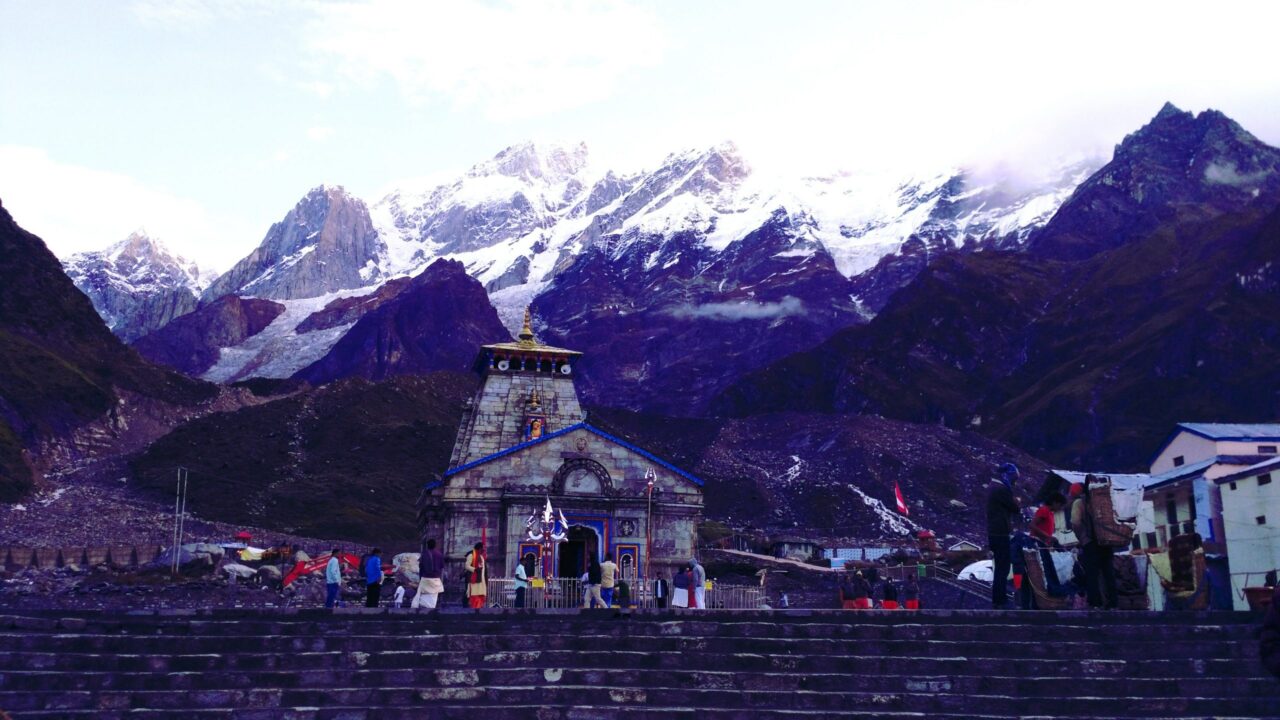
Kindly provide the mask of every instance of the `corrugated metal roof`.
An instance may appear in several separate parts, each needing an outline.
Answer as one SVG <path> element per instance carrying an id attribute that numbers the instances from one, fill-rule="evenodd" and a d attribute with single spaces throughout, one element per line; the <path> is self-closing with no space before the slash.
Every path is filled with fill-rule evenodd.
<path id="1" fill-rule="evenodd" d="M 1255 464 L 1237 472 L 1215 479 L 1214 482 L 1220 484 L 1254 476 L 1271 470 L 1280 469 L 1280 456 Z"/>
<path id="2" fill-rule="evenodd" d="M 1280 424 L 1273 423 L 1255 424 L 1229 423 L 1179 423 L 1179 427 L 1206 438 L 1216 440 L 1280 440 Z"/>
<path id="3" fill-rule="evenodd" d="M 1219 464 L 1246 467 L 1272 459 L 1268 456 L 1250 455 L 1218 455 L 1192 464 L 1176 467 L 1163 473 L 1152 475 L 1145 488 L 1150 489 L 1169 484 L 1176 481 L 1200 475 L 1210 467 Z"/>
<path id="4" fill-rule="evenodd" d="M 1146 486 L 1151 478 L 1149 474 L 1121 474 L 1098 472 L 1072 471 L 1055 469 L 1050 472 L 1070 484 L 1083 483 L 1086 476 L 1090 475 L 1109 478 L 1114 486 L 1121 489 L 1131 489 Z"/>

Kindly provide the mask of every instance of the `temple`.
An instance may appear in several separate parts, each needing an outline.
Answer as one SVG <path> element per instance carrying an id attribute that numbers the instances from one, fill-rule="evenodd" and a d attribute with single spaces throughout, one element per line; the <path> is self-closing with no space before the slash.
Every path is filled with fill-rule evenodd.
<path id="1" fill-rule="evenodd" d="M 518 559 L 531 552 L 539 559 L 540 572 L 562 577 L 578 577 L 585 569 L 587 558 L 613 553 L 625 578 L 644 576 L 647 562 L 651 576 L 663 573 L 690 559 L 703 506 L 703 481 L 642 449 L 586 423 L 573 379 L 580 352 L 545 345 L 535 340 L 528 311 L 518 341 L 482 346 L 475 365 L 483 383 L 465 410 L 447 472 L 425 486 L 418 514 L 423 543 L 433 537 L 441 544 L 448 563 L 460 563 L 467 550 L 485 537 L 492 576 L 510 576 Z M 567 541 L 555 545 L 553 557 L 543 558 L 541 547 L 526 537 L 526 520 L 543 509 L 548 498 L 568 521 Z"/>

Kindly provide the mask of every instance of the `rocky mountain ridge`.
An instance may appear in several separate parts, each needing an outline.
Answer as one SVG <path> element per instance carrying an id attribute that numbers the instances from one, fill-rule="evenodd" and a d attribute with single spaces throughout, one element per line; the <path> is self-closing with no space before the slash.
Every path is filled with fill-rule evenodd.
<path id="1" fill-rule="evenodd" d="M 508 330 L 517 326 L 525 308 L 536 300 L 547 333 L 592 347 L 597 338 L 618 328 L 594 323 L 614 310 L 641 313 L 651 325 L 670 317 L 695 318 L 711 344 L 684 348 L 686 357 L 725 352 L 751 357 L 747 365 L 730 364 L 732 375 L 819 342 L 836 329 L 867 320 L 934 255 L 993 242 L 1017 243 L 1049 214 L 1082 176 L 1078 166 L 1056 168 L 1039 184 L 1004 176 L 951 171 L 923 180 L 901 183 L 843 173 L 822 178 L 786 178 L 756 174 L 732 143 L 671 155 L 655 171 L 621 174 L 593 166 L 585 146 L 514 145 L 450 181 L 394 191 L 369 207 L 339 187 L 316 187 L 269 233 L 258 248 L 202 293 L 204 306 L 228 294 L 277 300 L 289 308 L 269 335 L 225 346 L 225 335 L 203 344 L 219 349 L 220 361 L 202 375 L 212 381 L 291 376 L 329 351 L 360 317 L 397 291 L 397 285 L 442 258 L 458 260 L 482 284 Z M 751 351 L 713 340 L 740 304 L 758 319 L 779 306 L 786 311 L 788 332 L 757 337 Z M 322 321 L 307 318 L 333 303 L 341 304 L 346 322 L 313 332 Z M 621 304 L 609 285 L 630 287 L 631 297 Z M 694 412 L 708 398 L 700 397 L 681 412 Z"/>
<path id="2" fill-rule="evenodd" d="M 159 328 L 176 318 L 196 309 L 198 296 L 217 276 L 169 251 L 163 244 L 140 228 L 124 239 L 100 251 L 80 253 L 68 257 L 63 263 L 64 270 L 80 290 L 87 296 L 112 331 L 128 342 Z"/>
<path id="3" fill-rule="evenodd" d="M 1280 412 L 1275 368 L 1280 350 L 1279 293 L 1272 268 L 1280 264 L 1280 151 L 1265 145 L 1217 112 L 1192 115 L 1167 106 L 1149 124 L 1118 145 L 1115 158 L 1081 186 L 1022 252 L 953 253 L 932 263 L 866 326 L 842 330 L 814 350 L 798 353 L 738 383 L 712 405 L 716 411 L 745 416 L 782 410 L 869 414 L 978 430 L 1056 463 L 1083 468 L 1140 469 L 1173 423 L 1190 419 L 1221 421 L 1272 421 Z M 1225 187 L 1210 167 L 1247 168 L 1248 184 Z"/>
<path id="4" fill-rule="evenodd" d="M 112 334 L 85 294 L 78 289 L 40 238 L 24 231 L 0 205 L 0 501 L 12 501 L 30 491 L 51 458 L 74 459 L 74 444 L 104 444 L 142 424 L 146 415 L 165 415 L 167 408 L 190 408 L 215 399 L 218 388 L 148 364 Z"/>

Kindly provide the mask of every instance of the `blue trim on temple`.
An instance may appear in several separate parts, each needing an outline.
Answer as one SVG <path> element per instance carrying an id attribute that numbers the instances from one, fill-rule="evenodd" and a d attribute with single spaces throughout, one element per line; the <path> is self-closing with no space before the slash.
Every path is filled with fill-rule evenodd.
<path id="1" fill-rule="evenodd" d="M 448 478 L 483 464 L 509 455 L 524 449 L 559 437 L 579 429 L 583 429 L 638 454 L 700 487 L 704 487 L 704 482 L 695 476 L 634 445 L 583 422 L 555 431 L 535 440 L 524 442 L 460 466 L 447 471 L 442 477 Z M 431 484 L 428 489 L 435 486 Z"/>

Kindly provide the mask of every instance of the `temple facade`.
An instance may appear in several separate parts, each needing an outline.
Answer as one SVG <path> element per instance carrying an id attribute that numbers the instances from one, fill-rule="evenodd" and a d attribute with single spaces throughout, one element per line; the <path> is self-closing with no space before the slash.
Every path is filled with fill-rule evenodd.
<path id="1" fill-rule="evenodd" d="M 530 552 L 538 558 L 539 574 L 575 578 L 584 573 L 588 557 L 612 553 L 626 578 L 643 577 L 647 561 L 651 575 L 663 574 L 692 557 L 697 525 L 703 512 L 703 483 L 698 478 L 629 443 L 587 423 L 573 380 L 580 352 L 547 346 L 534 339 L 528 312 L 517 342 L 482 346 L 475 365 L 483 384 L 466 407 L 447 472 L 425 486 L 418 514 L 423 541 L 436 538 L 450 564 L 461 563 L 466 552 L 484 537 L 492 577 L 511 576 L 517 560 Z M 567 520 L 567 541 L 555 544 L 551 557 L 542 557 L 542 546 L 527 539 L 526 526 L 530 516 L 541 512 L 548 498 Z"/>

